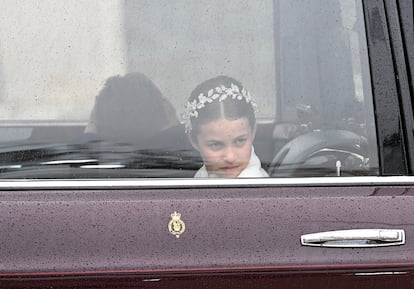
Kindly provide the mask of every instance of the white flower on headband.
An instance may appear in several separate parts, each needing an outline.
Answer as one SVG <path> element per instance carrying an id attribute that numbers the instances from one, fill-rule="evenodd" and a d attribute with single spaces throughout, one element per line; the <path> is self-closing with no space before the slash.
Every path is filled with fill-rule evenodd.
<path id="1" fill-rule="evenodd" d="M 198 99 L 194 99 L 193 101 L 189 102 L 185 105 L 184 113 L 182 115 L 182 121 L 185 125 L 185 129 L 186 133 L 190 133 L 192 129 L 191 118 L 198 118 L 198 110 L 204 108 L 206 103 L 211 103 L 216 100 L 223 101 L 229 97 L 232 99 L 241 101 L 244 100 L 252 106 L 255 112 L 257 112 L 257 105 L 253 99 L 248 91 L 243 88 L 240 92 L 240 88 L 232 83 L 230 88 L 228 88 L 223 85 L 217 87 L 209 90 L 205 96 L 202 92 L 198 97 Z"/>

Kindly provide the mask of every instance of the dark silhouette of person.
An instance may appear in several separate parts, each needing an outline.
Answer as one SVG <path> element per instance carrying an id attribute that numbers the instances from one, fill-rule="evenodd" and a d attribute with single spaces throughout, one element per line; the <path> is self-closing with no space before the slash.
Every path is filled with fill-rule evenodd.
<path id="1" fill-rule="evenodd" d="M 200 165 L 198 154 L 193 150 L 188 138 L 185 134 L 183 125 L 178 120 L 174 106 L 170 102 L 161 92 L 159 88 L 146 76 L 141 73 L 135 72 L 120 76 L 114 76 L 107 79 L 104 86 L 97 96 L 88 124 L 83 135 L 74 142 L 82 145 L 83 149 L 98 153 L 100 162 L 117 162 L 126 163 L 130 166 L 145 169 L 156 169 L 151 176 L 155 176 L 159 169 L 168 170 L 160 175 L 166 177 L 166 172 L 170 172 L 172 177 L 188 177 L 193 175 L 193 171 L 197 169 Z"/>
<path id="2" fill-rule="evenodd" d="M 84 131 L 91 139 L 95 139 L 121 143 L 126 143 L 134 145 L 139 148 L 152 148 L 150 140 L 164 131 L 179 124 L 175 109 L 166 97 L 164 97 L 159 88 L 148 77 L 141 73 L 135 72 L 120 76 L 114 76 L 107 79 L 103 88 L 96 97 L 96 101 L 91 114 L 88 125 Z"/>

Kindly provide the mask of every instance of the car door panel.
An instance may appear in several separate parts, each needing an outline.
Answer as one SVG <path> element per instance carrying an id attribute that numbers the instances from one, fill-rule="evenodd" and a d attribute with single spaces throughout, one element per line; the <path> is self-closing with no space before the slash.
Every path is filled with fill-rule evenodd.
<path id="1" fill-rule="evenodd" d="M 222 273 L 232 282 L 238 282 L 242 279 L 279 280 L 293 274 L 298 275 L 299 279 L 323 280 L 325 276 L 337 276 L 349 282 L 361 282 L 364 278 L 373 281 L 389 277 L 386 272 L 405 272 L 393 274 L 404 280 L 412 274 L 414 249 L 411 241 L 414 233 L 414 224 L 404 220 L 412 220 L 414 213 L 409 208 L 414 206 L 413 190 L 408 187 L 294 187 L 271 188 L 256 187 L 252 188 L 231 188 L 165 189 L 90 191 L 11 192 L 2 196 L 1 209 L 2 214 L 1 231 L 9 233 L 1 237 L 1 281 L 13 279 L 13 275 L 41 278 L 50 275 L 60 282 L 58 276 L 94 284 L 91 279 L 109 278 L 145 280 L 161 278 L 183 284 L 198 276 L 207 283 L 214 279 L 223 280 Z M 372 248 L 326 248 L 302 246 L 299 238 L 304 234 L 345 229 L 404 229 L 406 236 L 406 245 Z M 168 226 L 173 212 L 180 213 L 186 230 L 178 237 L 170 234 Z"/>

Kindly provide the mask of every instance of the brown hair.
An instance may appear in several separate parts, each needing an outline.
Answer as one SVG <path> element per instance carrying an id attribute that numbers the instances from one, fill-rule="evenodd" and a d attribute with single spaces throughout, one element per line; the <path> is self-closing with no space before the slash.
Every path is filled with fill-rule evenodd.
<path id="1" fill-rule="evenodd" d="M 222 101 L 213 101 L 209 103 L 207 102 L 203 108 L 197 110 L 199 116 L 195 117 L 191 117 L 191 126 L 192 128 L 190 134 L 192 138 L 196 137 L 200 130 L 200 126 L 207 123 L 221 118 L 230 119 L 238 119 L 246 116 L 252 129 L 255 125 L 256 121 L 254 109 L 250 103 L 228 97 Z M 207 95 L 209 90 L 218 87 L 223 86 L 227 88 L 230 88 L 232 84 L 238 86 L 241 91 L 244 87 L 240 82 L 233 78 L 228 76 L 221 75 L 205 81 L 198 85 L 192 92 L 188 100 L 190 104 L 193 100 L 198 100 L 198 97 L 201 93 Z"/>

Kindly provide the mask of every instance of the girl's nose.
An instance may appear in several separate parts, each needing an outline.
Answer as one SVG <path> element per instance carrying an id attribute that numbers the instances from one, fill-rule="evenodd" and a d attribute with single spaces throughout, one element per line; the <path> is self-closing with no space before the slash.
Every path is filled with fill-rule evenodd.
<path id="1" fill-rule="evenodd" d="M 226 148 L 224 152 L 224 161 L 229 162 L 227 163 L 232 163 L 236 161 L 236 155 L 234 151 L 234 149 L 230 148 Z"/>

